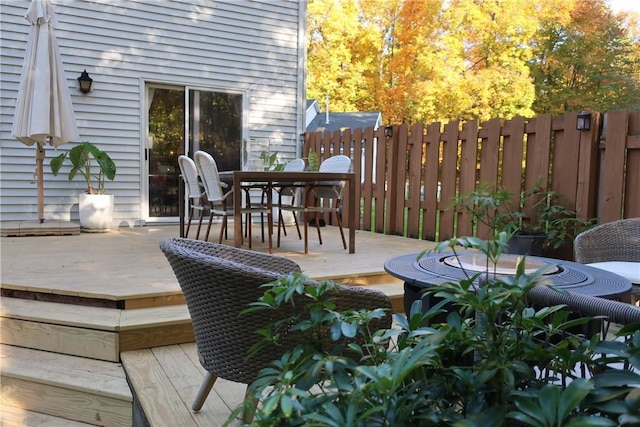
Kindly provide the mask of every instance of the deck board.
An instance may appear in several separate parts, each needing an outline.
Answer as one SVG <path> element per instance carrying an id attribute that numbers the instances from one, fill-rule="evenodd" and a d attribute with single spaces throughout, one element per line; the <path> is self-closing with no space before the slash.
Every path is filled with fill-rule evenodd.
<path id="1" fill-rule="evenodd" d="M 198 362 L 195 343 L 191 343 L 121 353 L 124 366 L 151 426 L 173 425 L 203 427 L 221 426 L 229 417 L 233 408 L 241 403 L 246 389 L 244 385 L 219 379 L 199 412 L 192 412 L 191 405 L 200 385 L 204 378 L 205 372 Z"/>
<path id="2" fill-rule="evenodd" d="M 180 294 L 180 289 L 168 263 L 159 248 L 159 243 L 162 238 L 178 236 L 178 227 L 171 225 L 156 226 L 150 225 L 145 227 L 119 228 L 103 234 L 83 233 L 73 236 L 3 237 L 1 262 L 2 288 L 55 293 L 90 298 L 97 297 L 114 300 L 142 299 L 168 297 Z M 342 247 L 337 227 L 326 226 L 322 230 L 324 244 L 320 245 L 311 237 L 308 255 L 303 253 L 303 242 L 292 233 L 284 239 L 281 248 L 274 248 L 274 254 L 284 256 L 298 263 L 307 276 L 317 279 L 350 277 L 354 279 L 382 273 L 385 260 L 404 254 L 420 252 L 435 247 L 432 242 L 360 231 L 356 232 L 356 254 L 350 254 Z M 253 249 L 264 252 L 269 248 L 254 236 Z M 231 232 L 227 243 L 234 242 Z M 212 235 L 217 235 L 216 230 L 212 230 Z"/>
<path id="3" fill-rule="evenodd" d="M 144 227 L 113 229 L 110 233 L 69 236 L 3 237 L 1 258 L 2 288 L 126 302 L 116 326 L 123 342 L 138 345 L 145 342 L 144 333 L 123 337 L 145 316 L 135 308 L 153 306 L 155 301 L 166 307 L 160 311 L 163 323 L 182 325 L 179 320 L 185 308 L 169 305 L 182 302 L 181 291 L 172 270 L 158 246 L 161 239 L 178 235 L 178 226 L 150 225 Z M 137 395 L 156 417 L 151 427 L 172 425 L 204 427 L 219 427 L 243 399 L 246 386 L 219 379 L 200 412 L 194 414 L 189 407 L 206 372 L 199 364 L 194 343 L 129 351 L 121 355 L 143 374 L 133 383 Z M 322 231 L 324 245 L 319 245 L 311 235 L 308 255 L 303 253 L 303 241 L 297 239 L 295 232 L 284 238 L 281 248 L 274 248 L 274 253 L 295 260 L 309 277 L 316 279 L 338 278 L 348 283 L 358 284 L 385 283 L 383 267 L 384 261 L 395 256 L 427 250 L 434 246 L 433 242 L 415 240 L 360 231 L 356 232 L 356 254 L 348 254 L 342 247 L 337 228 L 327 226 Z M 74 308 L 66 309 L 73 321 L 99 330 L 113 324 L 112 312 L 101 311 L 99 307 L 91 307 L 74 312 Z M 65 397 L 55 395 L 56 389 L 45 390 L 56 404 L 43 404 L 43 408 L 56 412 L 71 407 Z M 46 385 L 52 372 L 40 371 L 43 361 L 35 370 L 30 366 L 17 364 L 16 368 L 44 378 Z M 22 313 L 25 318 L 36 319 L 56 318 L 56 310 L 52 304 L 49 313 L 35 311 Z M 254 235 L 253 249 L 267 252 L 267 244 L 260 243 L 259 232 Z M 78 380 L 88 386 L 95 383 L 95 378 L 84 376 Z M 17 407 L 22 399 L 30 399 L 26 393 L 15 402 L 1 402 Z M 64 367 L 58 375 L 73 377 Z M 70 335 L 63 341 L 72 342 L 78 337 Z M 153 336 L 154 328 L 150 326 L 146 333 Z M 228 243 L 234 241 L 230 232 Z"/>

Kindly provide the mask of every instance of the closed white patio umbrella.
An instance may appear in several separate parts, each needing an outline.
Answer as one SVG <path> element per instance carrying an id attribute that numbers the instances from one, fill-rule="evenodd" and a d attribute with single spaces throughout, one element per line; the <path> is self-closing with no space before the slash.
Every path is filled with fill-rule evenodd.
<path id="1" fill-rule="evenodd" d="M 33 0 L 24 19 L 31 24 L 17 101 L 12 133 L 15 138 L 27 145 L 37 144 L 36 159 L 36 169 L 38 193 L 38 215 L 40 222 L 44 222 L 44 210 L 43 165 L 45 156 L 44 145 L 48 143 L 55 147 L 75 139 L 79 136 L 70 95 L 61 60 L 54 30 L 56 23 L 54 11 L 49 0 Z"/>

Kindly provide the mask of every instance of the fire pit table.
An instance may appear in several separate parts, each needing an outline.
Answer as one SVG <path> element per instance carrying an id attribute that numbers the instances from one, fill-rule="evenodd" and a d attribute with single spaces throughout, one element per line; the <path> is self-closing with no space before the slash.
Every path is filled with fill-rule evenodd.
<path id="1" fill-rule="evenodd" d="M 486 271 L 486 257 L 479 253 L 463 253 L 457 258 L 451 251 L 442 253 L 426 254 L 418 259 L 418 253 L 404 255 L 387 260 L 384 265 L 385 272 L 404 281 L 404 303 L 405 313 L 409 313 L 411 305 L 414 301 L 421 298 L 420 292 L 426 288 L 438 285 L 445 282 L 458 281 L 477 273 Z M 544 278 L 556 287 L 570 292 L 611 299 L 628 300 L 632 284 L 628 279 L 611 272 L 582 264 L 564 260 L 540 257 L 527 256 L 525 266 L 528 274 L 542 267 L 546 268 Z M 515 274 L 515 268 L 522 255 L 503 254 L 495 270 L 495 274 L 511 275 Z M 423 310 L 427 310 L 434 302 L 429 295 L 422 295 Z"/>

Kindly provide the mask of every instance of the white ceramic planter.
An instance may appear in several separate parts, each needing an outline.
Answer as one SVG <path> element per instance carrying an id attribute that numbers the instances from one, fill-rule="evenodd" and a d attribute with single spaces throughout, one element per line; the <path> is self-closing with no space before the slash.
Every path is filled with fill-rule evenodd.
<path id="1" fill-rule="evenodd" d="M 114 195 L 110 194 L 103 195 L 91 194 L 81 194 L 79 197 L 79 214 L 81 230 L 85 232 L 106 232 L 110 231 L 113 220 Z"/>

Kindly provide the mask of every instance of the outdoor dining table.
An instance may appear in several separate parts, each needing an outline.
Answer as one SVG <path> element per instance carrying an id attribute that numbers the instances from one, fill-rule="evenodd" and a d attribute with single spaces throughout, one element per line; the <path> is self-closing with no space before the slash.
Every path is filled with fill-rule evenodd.
<path id="1" fill-rule="evenodd" d="M 355 244 L 356 216 L 358 205 L 355 201 L 356 187 L 355 173 L 314 172 L 308 171 L 299 172 L 277 171 L 233 171 L 234 235 L 234 245 L 239 248 L 242 244 L 242 196 L 243 186 L 261 187 L 266 190 L 268 208 L 273 208 L 272 189 L 282 185 L 303 184 L 311 184 L 318 181 L 345 181 L 347 185 L 347 197 L 346 202 L 349 237 L 348 249 L 350 253 L 355 253 Z M 274 224 L 268 224 L 270 234 Z"/>
<path id="2" fill-rule="evenodd" d="M 384 265 L 385 272 L 404 281 L 404 300 L 405 310 L 408 314 L 413 301 L 421 298 L 426 309 L 437 300 L 427 295 L 421 296 L 421 290 L 447 282 L 463 280 L 468 276 L 486 271 L 486 260 L 483 255 L 476 253 L 466 253 L 457 258 L 451 251 L 424 255 L 418 259 L 418 253 L 404 255 L 387 260 Z M 561 290 L 604 298 L 628 301 L 631 289 L 631 282 L 626 278 L 602 269 L 570 261 L 542 257 L 526 256 L 525 272 L 530 273 L 540 268 L 545 268 L 544 280 Z M 504 275 L 515 274 L 515 264 L 522 255 L 503 254 L 495 272 Z"/>

